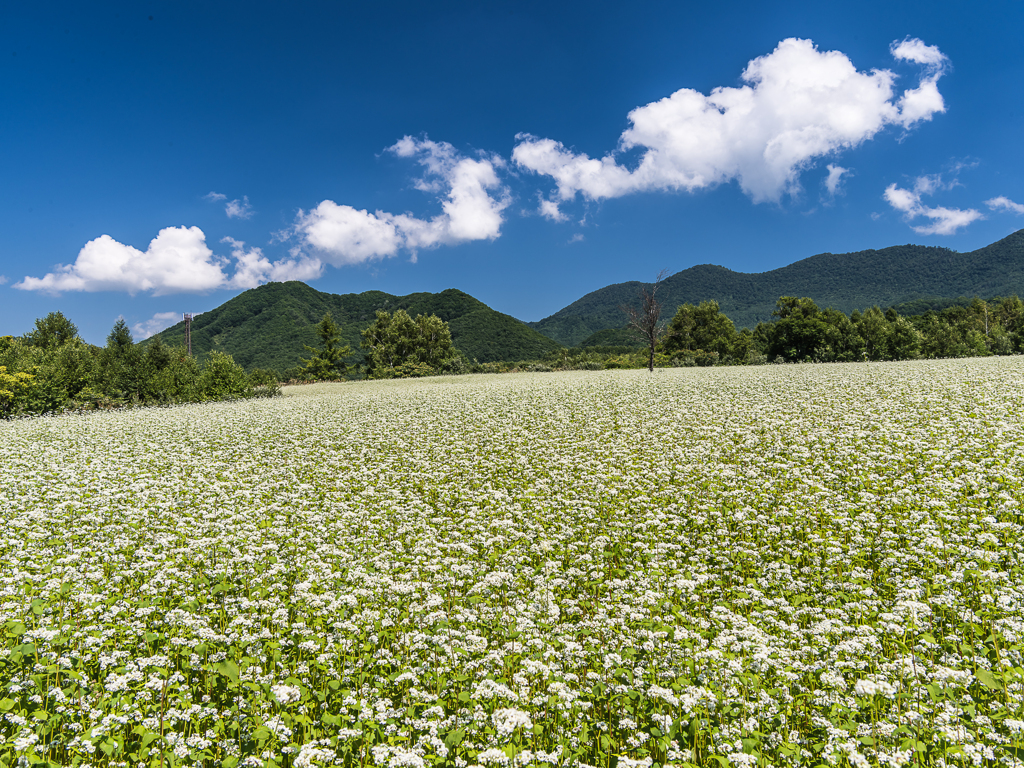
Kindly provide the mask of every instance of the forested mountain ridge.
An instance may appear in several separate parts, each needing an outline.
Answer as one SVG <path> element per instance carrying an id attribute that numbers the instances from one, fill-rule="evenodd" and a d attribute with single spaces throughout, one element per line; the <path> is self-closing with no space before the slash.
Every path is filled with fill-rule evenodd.
<path id="1" fill-rule="evenodd" d="M 823 307 L 832 307 L 846 313 L 874 306 L 884 307 L 924 299 L 951 299 L 962 296 L 1024 295 L 1024 229 L 997 242 L 965 254 L 941 247 L 907 245 L 842 254 L 822 253 L 764 273 L 741 273 L 711 264 L 692 266 L 665 279 L 659 289 L 665 315 L 671 317 L 679 305 L 714 299 L 738 327 L 752 327 L 769 319 L 780 295 L 809 297 Z M 619 306 L 634 303 L 642 283 L 635 281 L 611 285 L 588 294 L 547 318 L 527 325 L 567 346 L 577 345 L 596 332 L 626 325 L 626 318 Z"/>
<path id="2" fill-rule="evenodd" d="M 320 292 L 301 282 L 271 283 L 246 291 L 213 310 L 196 316 L 191 327 L 193 352 L 201 356 L 213 350 L 226 352 L 246 368 L 267 368 L 282 372 L 299 364 L 300 359 L 309 356 L 305 345 L 315 347 L 318 342 L 314 326 L 328 310 L 342 330 L 343 341 L 353 348 L 353 363 L 363 360 L 360 332 L 374 320 L 376 309 L 392 311 L 403 309 L 411 315 L 433 314 L 448 322 L 454 346 L 471 358 L 483 362 L 540 358 L 560 345 L 514 318 L 498 312 L 462 291 L 450 289 L 437 293 L 416 293 L 405 296 L 395 296 L 379 291 L 339 295 Z M 183 345 L 185 326 L 182 322 L 157 334 L 165 345 Z"/>

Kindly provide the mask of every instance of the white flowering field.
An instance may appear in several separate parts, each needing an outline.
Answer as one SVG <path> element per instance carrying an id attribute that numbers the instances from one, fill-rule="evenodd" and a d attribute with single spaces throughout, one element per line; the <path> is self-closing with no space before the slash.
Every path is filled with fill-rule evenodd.
<path id="1" fill-rule="evenodd" d="M 0 423 L 0 765 L 221 766 L 614 766 L 1024 765 L 1024 519 L 1024 357 L 964 361 L 536 374 L 357 383 L 291 390 L 285 398 Z"/>

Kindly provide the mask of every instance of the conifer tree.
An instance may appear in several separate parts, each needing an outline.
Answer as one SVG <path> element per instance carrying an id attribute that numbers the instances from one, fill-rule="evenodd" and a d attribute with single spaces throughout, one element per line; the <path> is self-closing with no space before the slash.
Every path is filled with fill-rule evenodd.
<path id="1" fill-rule="evenodd" d="M 315 328 L 321 342 L 320 348 L 316 348 L 306 345 L 305 348 L 311 353 L 311 357 L 303 360 L 302 374 L 309 380 L 326 381 L 338 380 L 346 377 L 350 366 L 343 361 L 352 354 L 351 347 L 341 344 L 341 331 L 328 310 Z"/>

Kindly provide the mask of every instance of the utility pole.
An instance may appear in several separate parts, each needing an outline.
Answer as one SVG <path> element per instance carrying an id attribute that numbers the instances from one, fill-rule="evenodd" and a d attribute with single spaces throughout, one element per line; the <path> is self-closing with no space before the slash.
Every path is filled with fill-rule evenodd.
<path id="1" fill-rule="evenodd" d="M 185 313 L 183 317 L 185 324 L 185 344 L 187 349 L 187 353 L 190 357 L 192 356 L 191 333 L 191 322 L 194 316 L 194 313 Z"/>

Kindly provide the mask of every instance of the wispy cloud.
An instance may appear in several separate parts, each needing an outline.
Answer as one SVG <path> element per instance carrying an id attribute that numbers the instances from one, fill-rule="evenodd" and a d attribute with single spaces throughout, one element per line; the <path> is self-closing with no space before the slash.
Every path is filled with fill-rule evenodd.
<path id="1" fill-rule="evenodd" d="M 228 218 L 234 218 L 247 219 L 251 218 L 254 213 L 247 197 L 243 196 L 242 200 L 232 200 L 227 203 L 225 211 Z"/>
<path id="2" fill-rule="evenodd" d="M 489 155 L 476 159 L 463 156 L 450 144 L 407 136 L 386 150 L 399 157 L 414 159 L 426 170 L 424 176 L 413 183 L 415 187 L 423 192 L 443 193 L 442 212 L 430 219 L 418 218 L 408 213 L 396 214 L 380 211 L 373 213 L 326 199 L 308 213 L 300 211 L 292 232 L 306 246 L 333 265 L 356 264 L 393 256 L 404 249 L 415 258 L 417 250 L 499 237 L 505 209 L 511 200 L 508 190 L 499 180 L 497 172 L 504 164 L 500 157 Z"/>
<path id="3" fill-rule="evenodd" d="M 4 285 L 8 282 L 8 278 L 4 275 L 0 275 L 0 285 Z"/>
<path id="4" fill-rule="evenodd" d="M 150 319 L 134 324 L 132 328 L 138 340 L 141 340 L 149 338 L 163 330 L 174 325 L 182 319 L 182 315 L 176 312 L 161 312 L 153 315 Z"/>
<path id="5" fill-rule="evenodd" d="M 244 198 L 227 201 L 227 196 L 221 193 L 212 191 L 203 197 L 210 202 L 221 202 L 226 201 L 225 208 L 225 213 L 228 218 L 239 219 L 247 219 L 251 218 L 254 212 L 247 196 L 242 197 Z"/>
<path id="6" fill-rule="evenodd" d="M 563 222 L 569 219 L 567 215 L 560 211 L 557 202 L 543 198 L 543 196 L 538 195 L 539 201 L 538 212 L 544 217 L 556 222 Z"/>
<path id="7" fill-rule="evenodd" d="M 750 61 L 742 75 L 743 87 L 717 87 L 708 95 L 687 88 L 629 112 L 630 127 L 621 135 L 617 149 L 599 159 L 573 151 L 558 141 L 520 133 L 512 158 L 520 167 L 554 179 L 558 201 L 567 202 L 582 194 L 586 199 L 597 200 L 645 191 L 694 191 L 735 180 L 755 202 L 777 201 L 800 190 L 799 175 L 818 159 L 863 144 L 888 125 L 906 129 L 946 109 L 936 83 L 946 69 L 947 58 L 935 47 L 914 38 L 895 43 L 889 48 L 894 58 L 919 64 L 924 70 L 917 87 L 898 94 L 893 90 L 897 76 L 889 70 L 858 71 L 846 55 L 837 51 L 819 51 L 812 41 L 792 38 L 782 41 L 773 52 Z M 640 160 L 633 169 L 619 163 L 619 154 L 640 149 Z M 550 218 L 557 218 L 550 208 L 541 211 Z"/>
<path id="8" fill-rule="evenodd" d="M 922 195 L 929 195 L 941 190 L 947 190 L 957 185 L 956 180 L 944 181 L 940 175 L 924 175 L 916 178 L 912 189 L 899 188 L 894 182 L 886 188 L 883 197 L 894 209 L 903 213 L 905 219 L 908 223 L 922 217 L 931 220 L 931 224 L 910 226 L 918 234 L 933 235 L 951 235 L 975 221 L 985 217 L 982 213 L 974 209 L 961 209 L 941 207 L 930 207 L 923 204 L 921 200 Z"/>
<path id="9" fill-rule="evenodd" d="M 850 174 L 850 170 L 841 166 L 834 164 L 827 164 L 828 175 L 823 183 L 830 199 L 841 193 L 841 184 L 843 176 Z"/>
<path id="10" fill-rule="evenodd" d="M 1018 215 L 1024 215 L 1024 204 L 1017 203 L 1004 196 L 1000 196 L 985 201 L 985 203 L 992 211 L 1002 211 L 1014 213 Z"/>
<path id="11" fill-rule="evenodd" d="M 203 231 L 197 227 L 170 227 L 161 230 L 144 251 L 119 242 L 107 235 L 92 240 L 82 248 L 73 264 L 59 265 L 41 278 L 27 276 L 12 287 L 24 290 L 50 293 L 77 292 L 122 291 L 130 294 L 147 293 L 156 296 L 180 293 L 201 293 L 224 288 L 250 288 L 266 282 L 294 279 L 310 280 L 320 276 L 323 267 L 319 261 L 294 253 L 291 258 L 271 263 L 258 248 L 246 249 L 243 242 L 225 238 L 232 247 L 232 258 L 215 255 L 207 245 Z M 233 273 L 229 275 L 232 259 L 236 262 Z"/>

